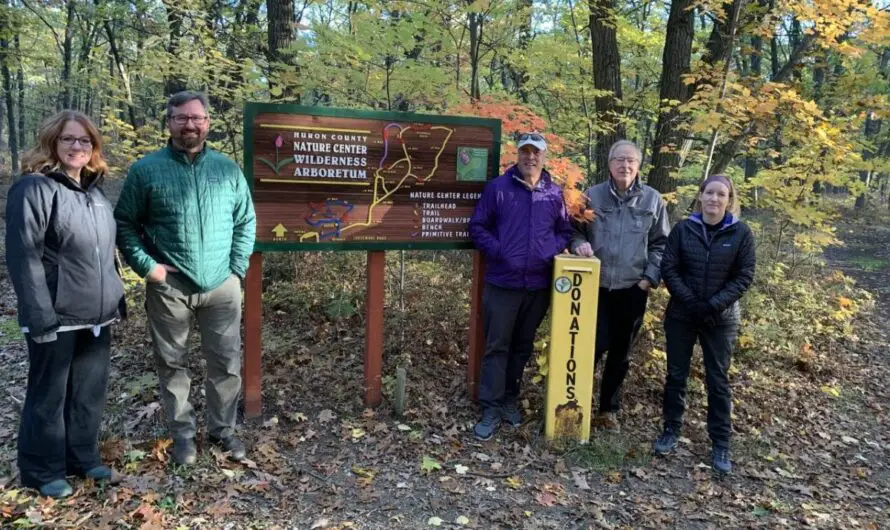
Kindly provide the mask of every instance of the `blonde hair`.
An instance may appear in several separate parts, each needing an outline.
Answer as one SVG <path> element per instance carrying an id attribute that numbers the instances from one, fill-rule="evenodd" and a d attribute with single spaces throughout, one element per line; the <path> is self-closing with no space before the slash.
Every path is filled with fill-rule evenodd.
<path id="1" fill-rule="evenodd" d="M 693 212 L 699 213 L 702 211 L 701 196 L 708 184 L 716 182 L 729 186 L 729 202 L 727 206 L 726 211 L 735 217 L 739 217 L 740 213 L 740 207 L 737 197 L 736 190 L 732 181 L 728 176 L 721 174 L 716 174 L 710 176 L 702 182 L 699 188 L 694 207 Z"/>
<path id="2" fill-rule="evenodd" d="M 48 118 L 42 123 L 37 135 L 37 144 L 23 155 L 22 162 L 23 173 L 43 172 L 60 168 L 61 164 L 57 152 L 57 144 L 63 130 L 68 122 L 74 121 L 81 125 L 87 132 L 92 144 L 91 157 L 85 168 L 86 176 L 91 178 L 106 173 L 108 168 L 102 154 L 102 138 L 97 128 L 87 116 L 81 112 L 70 110 L 63 110 Z"/>

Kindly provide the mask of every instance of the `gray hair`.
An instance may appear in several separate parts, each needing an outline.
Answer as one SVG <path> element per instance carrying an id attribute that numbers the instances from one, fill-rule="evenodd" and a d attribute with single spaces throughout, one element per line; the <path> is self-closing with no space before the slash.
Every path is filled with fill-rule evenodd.
<path id="1" fill-rule="evenodd" d="M 616 141 L 610 148 L 608 155 L 608 160 L 610 161 L 614 158 L 614 154 L 618 149 L 622 147 L 629 146 L 633 148 L 636 153 L 638 158 L 641 163 L 642 161 L 642 153 L 640 149 L 634 142 L 624 139 Z"/>
<path id="2" fill-rule="evenodd" d="M 208 111 L 209 107 L 208 101 L 206 96 L 203 92 L 190 91 L 186 90 L 177 93 L 170 97 L 167 103 L 166 111 L 167 113 L 167 117 L 170 117 L 173 110 L 173 108 L 181 106 L 191 101 L 196 100 L 200 102 L 206 111 Z"/>

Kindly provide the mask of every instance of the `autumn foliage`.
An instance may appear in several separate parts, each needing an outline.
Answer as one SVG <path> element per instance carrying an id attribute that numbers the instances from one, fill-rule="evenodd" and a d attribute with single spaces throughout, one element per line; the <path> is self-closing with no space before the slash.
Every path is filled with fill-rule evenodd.
<path id="1" fill-rule="evenodd" d="M 549 131 L 547 122 L 528 107 L 511 101 L 487 96 L 477 101 L 460 104 L 450 109 L 449 113 L 463 115 L 500 119 L 502 126 L 500 165 L 501 172 L 514 164 L 517 158 L 517 138 L 524 132 L 540 132 L 546 139 L 548 148 L 547 169 L 553 178 L 563 187 L 566 204 L 570 215 L 577 220 L 592 220 L 592 211 L 586 208 L 586 200 L 581 188 L 585 179 L 583 169 L 564 155 L 570 144 L 564 137 Z"/>

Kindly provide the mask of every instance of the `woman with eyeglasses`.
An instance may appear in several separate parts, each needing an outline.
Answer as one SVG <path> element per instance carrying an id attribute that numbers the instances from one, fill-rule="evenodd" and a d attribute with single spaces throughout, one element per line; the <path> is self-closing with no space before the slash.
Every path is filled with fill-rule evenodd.
<path id="1" fill-rule="evenodd" d="M 731 399 L 728 371 L 740 321 L 739 301 L 753 282 L 756 262 L 754 238 L 748 226 L 739 220 L 737 196 L 732 182 L 724 175 L 714 175 L 707 178 L 700 187 L 695 213 L 675 226 L 669 235 L 661 265 L 663 279 L 671 295 L 664 321 L 666 339 L 667 369 L 663 403 L 664 431 L 654 443 L 655 454 L 667 455 L 678 445 L 686 402 L 686 390 L 694 344 L 698 341 L 702 348 L 708 396 L 707 430 L 712 442 L 712 468 L 719 473 L 730 473 Z"/>
<path id="2" fill-rule="evenodd" d="M 66 110 L 47 119 L 39 129 L 37 145 L 23 156 L 23 177 L 8 190 L 6 217 L 6 262 L 18 301 L 18 319 L 27 341 L 29 364 L 26 396 L 18 436 L 18 465 L 22 484 L 50 497 L 63 498 L 74 492 L 66 476 L 75 475 L 101 482 L 116 482 L 121 476 L 102 463 L 98 446 L 98 436 L 107 388 L 111 334 L 109 326 L 122 316 L 124 291 L 114 255 L 116 229 L 111 205 L 100 188 L 107 169 L 102 153 L 102 138 L 93 123 L 82 113 Z"/>

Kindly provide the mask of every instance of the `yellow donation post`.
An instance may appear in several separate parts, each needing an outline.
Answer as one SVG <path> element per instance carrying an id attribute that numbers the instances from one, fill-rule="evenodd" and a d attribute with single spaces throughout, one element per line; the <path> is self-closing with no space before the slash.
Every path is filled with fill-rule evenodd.
<path id="1" fill-rule="evenodd" d="M 594 354 L 600 274 L 600 261 L 596 258 L 586 258 L 567 255 L 560 255 L 555 258 L 555 262 L 552 286 L 550 344 L 548 359 L 545 420 L 545 434 L 548 439 L 561 438 L 570 438 L 585 442 L 589 440 L 594 376 Z"/>

